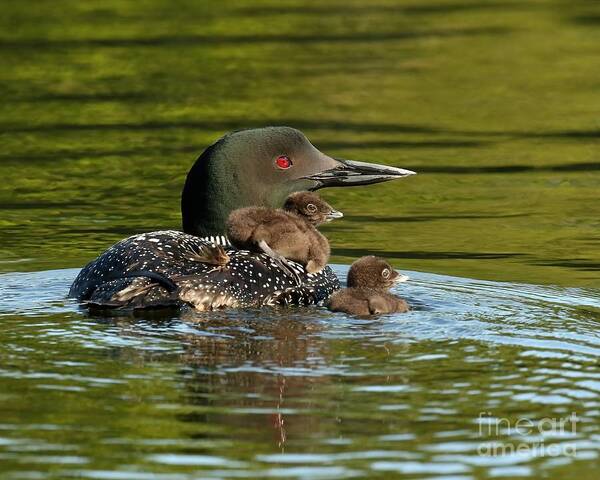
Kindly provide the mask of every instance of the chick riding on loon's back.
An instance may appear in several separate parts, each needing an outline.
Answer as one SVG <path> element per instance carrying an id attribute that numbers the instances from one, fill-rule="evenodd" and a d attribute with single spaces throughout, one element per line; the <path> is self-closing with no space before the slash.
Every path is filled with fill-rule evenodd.
<path id="1" fill-rule="evenodd" d="M 70 295 L 88 304 L 105 307 L 123 307 L 138 308 L 182 305 L 181 299 L 174 297 L 165 284 L 156 278 L 166 278 L 177 284 L 177 279 L 186 278 L 186 289 L 193 291 L 199 306 L 208 309 L 230 306 L 256 306 L 274 304 L 314 304 L 324 300 L 339 287 L 339 282 L 329 266 L 315 274 L 308 274 L 302 265 L 290 261 L 294 275 L 282 268 L 281 264 L 265 254 L 234 249 L 225 238 L 227 218 L 232 211 L 243 207 L 258 206 L 281 208 L 289 194 L 304 190 L 313 191 L 324 187 L 364 185 L 405 177 L 414 173 L 400 168 L 331 158 L 316 149 L 300 131 L 289 127 L 267 127 L 234 132 L 226 135 L 205 150 L 192 167 L 186 179 L 181 201 L 183 232 L 168 230 L 135 235 L 116 244 L 82 269 L 71 287 Z M 228 260 L 223 267 L 206 261 L 206 249 L 210 250 L 217 243 L 222 244 Z"/>
<path id="2" fill-rule="evenodd" d="M 282 209 L 270 209 L 266 207 L 247 207 L 233 211 L 228 217 L 227 228 L 227 237 L 236 248 L 261 251 L 280 261 L 287 270 L 288 259 L 302 263 L 308 273 L 317 273 L 326 266 L 330 253 L 329 242 L 315 227 L 323 223 L 344 216 L 313 192 L 297 192 L 288 196 Z"/>

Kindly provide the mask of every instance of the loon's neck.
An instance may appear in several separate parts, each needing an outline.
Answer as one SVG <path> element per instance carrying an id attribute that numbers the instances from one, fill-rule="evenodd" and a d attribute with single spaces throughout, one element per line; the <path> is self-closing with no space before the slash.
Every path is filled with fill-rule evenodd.
<path id="1" fill-rule="evenodd" d="M 275 208 L 281 207 L 287 195 L 292 192 L 281 186 L 272 186 L 272 188 L 262 190 L 252 185 L 253 179 L 233 162 L 219 162 L 218 153 L 222 140 L 207 148 L 195 163 L 187 175 L 181 198 L 182 224 L 183 232 L 200 237 L 222 235 L 226 235 L 226 225 L 229 214 L 235 209 L 251 206 L 263 206 Z"/>
<path id="2" fill-rule="evenodd" d="M 190 234 L 202 237 L 206 236 L 221 235 L 226 234 L 226 223 L 229 213 L 237 208 L 242 202 L 239 190 L 228 184 L 228 177 L 224 177 L 219 181 L 207 181 L 214 176 L 208 163 L 203 161 L 202 156 L 194 165 L 188 174 L 181 197 L 182 224 L 184 232 Z"/>

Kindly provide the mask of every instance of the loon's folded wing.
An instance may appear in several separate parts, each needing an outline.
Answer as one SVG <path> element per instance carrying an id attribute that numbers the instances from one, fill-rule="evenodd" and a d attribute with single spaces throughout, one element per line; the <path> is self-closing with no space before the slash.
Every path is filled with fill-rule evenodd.
<path id="1" fill-rule="evenodd" d="M 229 245 L 225 237 L 200 238 L 176 231 L 159 231 L 130 237 L 114 245 L 81 271 L 71 287 L 70 296 L 95 306 L 110 308 L 149 308 L 163 306 L 179 306 L 186 302 L 201 310 L 234 306 L 255 306 L 281 304 L 307 305 L 321 302 L 339 287 L 339 282 L 332 270 L 328 267 L 317 274 L 308 274 L 300 263 L 288 262 L 295 274 L 283 270 L 280 264 L 264 254 L 235 249 Z M 206 262 L 204 249 L 217 244 L 222 245 L 228 259 L 226 266 L 216 266 Z M 161 278 L 173 283 L 178 287 L 176 292 L 165 282 Z"/>

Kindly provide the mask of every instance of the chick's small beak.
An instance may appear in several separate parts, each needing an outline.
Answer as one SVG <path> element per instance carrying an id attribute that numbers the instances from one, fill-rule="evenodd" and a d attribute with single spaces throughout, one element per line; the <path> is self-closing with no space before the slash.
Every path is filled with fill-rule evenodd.
<path id="1" fill-rule="evenodd" d="M 398 273 L 396 277 L 394 279 L 394 283 L 402 283 L 408 281 L 410 277 L 406 275 L 400 274 Z"/>
<path id="2" fill-rule="evenodd" d="M 344 216 L 342 212 L 334 210 L 333 210 L 326 214 L 326 221 L 329 222 L 335 219 L 341 218 Z"/>

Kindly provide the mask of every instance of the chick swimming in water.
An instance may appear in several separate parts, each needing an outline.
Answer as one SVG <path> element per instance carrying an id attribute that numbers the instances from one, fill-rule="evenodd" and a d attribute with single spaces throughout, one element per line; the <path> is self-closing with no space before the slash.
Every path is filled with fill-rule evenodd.
<path id="1" fill-rule="evenodd" d="M 237 248 L 263 252 L 287 266 L 287 259 L 304 264 L 308 273 L 320 272 L 327 264 L 330 253 L 329 242 L 315 227 L 325 222 L 342 217 L 341 213 L 335 210 L 317 195 L 311 192 L 298 192 L 288 196 L 283 209 L 274 209 L 263 207 L 248 207 L 232 211 L 227 222 L 227 236 L 231 243 Z"/>
<path id="2" fill-rule="evenodd" d="M 368 315 L 388 313 L 400 313 L 409 311 L 409 305 L 402 299 L 388 292 L 394 284 L 408 280 L 408 277 L 395 271 L 387 261 L 374 256 L 366 256 L 359 259 L 352 264 L 348 273 L 347 288 L 334 292 L 330 298 L 327 307 L 333 311 L 344 312 L 353 315 Z"/>

